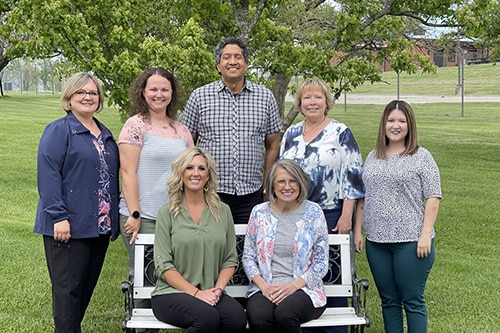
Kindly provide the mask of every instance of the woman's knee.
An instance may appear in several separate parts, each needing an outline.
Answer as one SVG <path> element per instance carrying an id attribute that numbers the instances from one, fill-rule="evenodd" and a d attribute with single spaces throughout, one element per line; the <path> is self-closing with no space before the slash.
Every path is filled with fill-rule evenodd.
<path id="1" fill-rule="evenodd" d="M 288 308 L 278 306 L 275 311 L 274 314 L 274 318 L 278 327 L 279 326 L 281 328 L 285 328 L 300 327 L 301 321 L 298 315 L 295 311 L 290 311 L 290 309 Z"/>
<path id="2" fill-rule="evenodd" d="M 217 316 L 213 316 L 201 315 L 200 313 L 200 316 L 196 318 L 193 318 L 192 328 L 192 332 L 216 333 L 219 332 L 219 317 Z"/>
<path id="3" fill-rule="evenodd" d="M 226 304 L 223 308 L 219 309 L 220 325 L 220 332 L 235 333 L 244 332 L 247 324 L 247 316 L 243 307 L 236 301 L 231 300 L 229 303 L 226 299 Z"/>

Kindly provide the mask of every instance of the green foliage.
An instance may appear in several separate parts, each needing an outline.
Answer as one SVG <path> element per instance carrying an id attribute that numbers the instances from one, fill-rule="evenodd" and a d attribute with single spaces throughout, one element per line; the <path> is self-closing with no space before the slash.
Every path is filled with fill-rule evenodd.
<path id="1" fill-rule="evenodd" d="M 61 54 L 67 65 L 59 67 L 64 76 L 76 70 L 93 71 L 103 82 L 109 95 L 108 103 L 117 105 L 123 115 L 130 107 L 127 94 L 130 83 L 145 67 L 162 66 L 175 72 L 186 92 L 217 78 L 212 51 L 220 38 L 231 35 L 239 36 L 248 41 L 251 55 L 251 66 L 259 68 L 260 75 L 251 76 L 273 90 L 283 110 L 289 79 L 295 75 L 318 76 L 326 80 L 337 95 L 344 91 L 352 91 L 366 82 L 375 83 L 383 79 L 376 64 L 386 59 L 401 73 L 431 72 L 436 70 L 425 54 L 413 52 L 415 43 L 407 38 L 421 26 L 453 26 L 460 23 L 470 36 L 477 36 L 493 47 L 498 42 L 497 15 L 500 9 L 497 1 L 465 1 L 445 0 L 415 1 L 393 0 L 389 1 L 353 0 L 328 1 L 324 0 L 255 0 L 248 1 L 206 0 L 143 1 L 139 0 L 9 0 L 10 9 L 2 20 L 7 24 L 0 26 L 0 37 L 9 35 L 10 49 L 20 50 L 33 57 Z M 292 110 L 289 118 L 294 119 L 296 110 Z"/>
<path id="2" fill-rule="evenodd" d="M 482 1 L 464 1 L 463 5 L 458 7 L 457 14 L 457 18 L 460 28 L 461 34 L 472 37 L 480 45 L 491 50 L 490 57 L 493 61 L 495 61 L 500 58 L 500 2 L 496 0 L 484 0 Z"/>
<path id="3" fill-rule="evenodd" d="M 195 21 L 191 20 L 172 3 L 165 1 L 157 2 L 152 9 L 150 3 L 142 1 L 112 1 L 108 0 L 94 1 L 39 1 L 21 0 L 9 17 L 9 23 L 14 30 L 27 36 L 27 42 L 20 41 L 28 54 L 39 55 L 60 51 L 64 58 L 79 70 L 92 71 L 100 78 L 109 94 L 110 102 L 118 105 L 123 114 L 130 106 L 127 96 L 129 87 L 134 78 L 143 70 L 152 66 L 162 66 L 176 73 L 184 87 L 189 90 L 213 79 L 215 71 L 207 66 L 214 61 L 203 39 L 205 32 Z"/>

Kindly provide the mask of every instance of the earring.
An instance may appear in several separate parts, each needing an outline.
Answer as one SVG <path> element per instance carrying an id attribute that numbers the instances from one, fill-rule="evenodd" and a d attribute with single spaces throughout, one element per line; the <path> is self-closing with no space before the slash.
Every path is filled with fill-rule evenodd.
<path id="1" fill-rule="evenodd" d="M 203 189 L 204 189 L 205 192 L 208 192 L 209 188 L 208 185 L 205 185 Z"/>

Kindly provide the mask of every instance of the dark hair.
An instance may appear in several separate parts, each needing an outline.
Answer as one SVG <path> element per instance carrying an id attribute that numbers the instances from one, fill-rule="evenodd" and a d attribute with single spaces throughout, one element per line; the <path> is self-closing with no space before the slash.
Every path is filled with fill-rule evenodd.
<path id="1" fill-rule="evenodd" d="M 311 181 L 308 175 L 304 171 L 301 167 L 296 161 L 289 159 L 281 159 L 274 163 L 270 170 L 269 175 L 266 181 L 265 188 L 267 194 L 270 202 L 276 202 L 277 197 L 274 191 L 274 182 L 276 177 L 276 173 L 279 168 L 283 169 L 290 174 L 293 179 L 297 180 L 298 184 L 299 184 L 300 192 L 296 200 L 297 202 L 301 202 L 307 199 L 310 187 L 311 187 Z"/>
<path id="2" fill-rule="evenodd" d="M 385 159 L 387 146 L 389 142 L 386 133 L 385 127 L 390 114 L 393 110 L 399 110 L 403 112 L 406 118 L 407 124 L 408 132 L 405 138 L 405 150 L 402 155 L 415 153 L 419 147 L 417 134 L 416 121 L 413 110 L 407 102 L 403 100 L 393 100 L 387 104 L 382 114 L 379 126 L 379 131 L 376 145 L 375 154 L 378 159 Z"/>
<path id="3" fill-rule="evenodd" d="M 144 118 L 149 119 L 149 109 L 143 94 L 145 88 L 148 80 L 153 75 L 159 75 L 165 78 L 170 82 L 172 90 L 172 95 L 171 100 L 166 109 L 166 115 L 173 120 L 177 120 L 177 110 L 179 98 L 179 86 L 173 74 L 162 67 L 154 67 L 145 70 L 135 79 L 131 86 L 130 93 L 130 98 L 132 102 L 130 113 L 131 116 L 137 114 L 141 114 Z"/>
<path id="4" fill-rule="evenodd" d="M 227 45 L 233 44 L 237 45 L 241 48 L 244 59 L 247 64 L 249 63 L 248 49 L 247 46 L 242 40 L 235 37 L 230 36 L 223 39 L 218 43 L 214 51 L 215 58 L 216 62 L 216 64 L 219 64 L 221 59 L 222 51 Z"/>

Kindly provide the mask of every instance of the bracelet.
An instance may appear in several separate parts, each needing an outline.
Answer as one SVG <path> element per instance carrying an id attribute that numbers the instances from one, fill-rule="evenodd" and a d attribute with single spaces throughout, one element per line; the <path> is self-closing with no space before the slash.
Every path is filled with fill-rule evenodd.
<path id="1" fill-rule="evenodd" d="M 197 294 L 200 290 L 201 289 L 197 289 L 195 293 L 194 292 L 193 297 L 196 297 Z"/>

